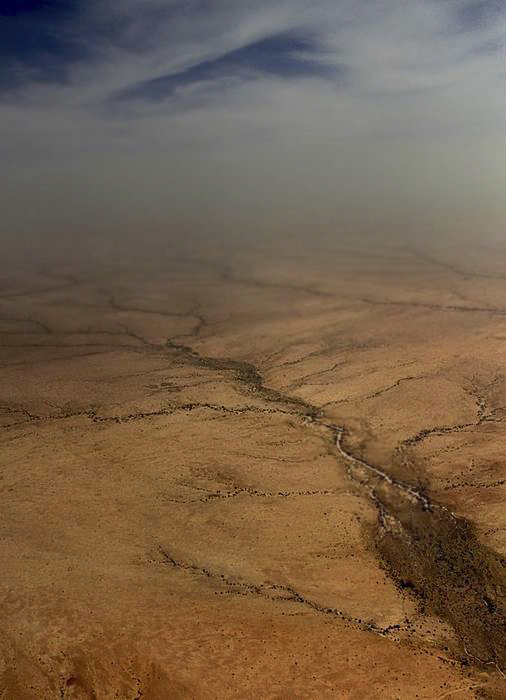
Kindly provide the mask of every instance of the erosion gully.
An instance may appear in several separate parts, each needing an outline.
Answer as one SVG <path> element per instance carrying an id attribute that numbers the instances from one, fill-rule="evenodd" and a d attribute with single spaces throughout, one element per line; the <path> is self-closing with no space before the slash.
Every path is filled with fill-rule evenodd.
<path id="1" fill-rule="evenodd" d="M 432 502 L 428 494 L 408 483 L 394 478 L 382 469 L 354 456 L 346 448 L 346 429 L 328 421 L 320 409 L 301 399 L 287 395 L 265 385 L 260 371 L 250 363 L 230 359 L 203 356 L 188 346 L 169 339 L 165 348 L 198 367 L 232 372 L 236 380 L 249 392 L 286 409 L 303 420 L 306 425 L 326 432 L 332 452 L 345 464 L 349 478 L 366 490 L 378 509 L 378 522 L 374 537 L 374 547 L 383 566 L 400 589 L 416 598 L 421 612 L 436 616 L 450 624 L 461 644 L 462 665 L 472 664 L 480 668 L 492 667 L 505 678 L 506 656 L 506 560 L 480 543 L 473 525 L 441 505 Z"/>

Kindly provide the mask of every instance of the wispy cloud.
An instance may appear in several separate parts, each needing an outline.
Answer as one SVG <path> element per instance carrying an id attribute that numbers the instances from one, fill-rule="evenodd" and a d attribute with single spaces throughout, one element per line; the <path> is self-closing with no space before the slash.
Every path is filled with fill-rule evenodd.
<path id="1" fill-rule="evenodd" d="M 296 79 L 325 78 L 329 80 L 338 80 L 347 72 L 345 67 L 325 63 L 322 49 L 314 36 L 301 33 L 283 32 L 244 45 L 215 57 L 204 60 L 183 70 L 156 77 L 139 83 L 121 91 L 115 96 L 116 100 L 140 99 L 156 101 L 165 99 L 186 88 L 198 85 L 220 84 L 231 79 L 246 81 L 268 76 L 291 80 Z"/>
<path id="2" fill-rule="evenodd" d="M 498 140 L 504 138 L 506 15 L 500 0 L 313 0 L 212 0 L 18 0 L 0 4 L 0 130 L 3 194 L 7 206 L 15 182 L 22 188 L 35 187 L 36 172 L 56 182 L 58 173 L 73 171 L 81 192 L 90 193 L 89 178 L 109 175 L 103 191 L 117 186 L 132 201 L 148 186 L 158 193 L 157 208 L 166 206 L 160 183 L 170 181 L 180 203 L 194 195 L 201 177 L 201 192 L 218 188 L 215 200 L 234 190 L 246 163 L 249 177 L 272 183 L 269 192 L 278 191 L 281 183 L 300 200 L 325 198 L 325 207 L 333 208 L 337 181 L 341 193 L 366 182 L 370 193 L 387 187 L 406 193 L 407 183 L 398 164 L 407 162 L 405 153 L 423 143 L 422 160 L 429 152 L 438 164 L 430 172 L 441 174 L 456 157 L 448 144 L 460 139 L 470 153 L 481 150 L 495 162 Z M 64 178 L 54 186 L 54 192 L 71 187 L 72 178 Z M 490 181 L 483 176 L 475 188 L 490 189 Z M 419 178 L 413 166 L 410 178 Z"/>
<path id="3" fill-rule="evenodd" d="M 45 97 L 37 85 L 48 83 L 48 99 L 75 104 L 76 99 L 88 105 L 135 99 L 158 103 L 195 86 L 225 83 L 238 86 L 253 79 L 292 81 L 322 78 L 342 84 L 364 96 L 405 89 L 409 92 L 458 84 L 464 75 L 468 85 L 481 70 L 487 70 L 490 76 L 502 73 L 504 38 L 506 34 L 506 14 L 501 0 L 456 0 L 446 3 L 408 0 L 401 5 L 393 0 L 315 1 L 310 8 L 301 0 L 234 3 L 224 0 L 207 3 L 196 0 L 106 0 L 88 3 L 81 0 L 13 1 L 1 4 L 0 25 L 1 85 L 9 89 L 5 99 L 11 99 L 16 88 L 26 97 L 33 83 L 39 101 Z M 52 82 L 69 88 L 51 93 Z"/>

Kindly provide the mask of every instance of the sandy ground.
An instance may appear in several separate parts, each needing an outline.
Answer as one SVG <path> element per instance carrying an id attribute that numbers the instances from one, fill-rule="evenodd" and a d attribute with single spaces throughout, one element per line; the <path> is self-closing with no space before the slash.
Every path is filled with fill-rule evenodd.
<path id="1" fill-rule="evenodd" d="M 214 247 L 202 244 L 150 254 L 3 263 L 0 293 L 0 517 L 1 579 L 0 697 L 6 700 L 58 698 L 137 699 L 196 698 L 497 699 L 506 697 L 506 461 L 506 256 L 499 250 L 457 251 L 294 244 Z"/>

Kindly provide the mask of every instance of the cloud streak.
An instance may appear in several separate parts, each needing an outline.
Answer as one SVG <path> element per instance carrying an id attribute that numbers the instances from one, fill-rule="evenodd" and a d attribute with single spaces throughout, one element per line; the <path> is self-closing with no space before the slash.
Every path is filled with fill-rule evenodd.
<path id="1" fill-rule="evenodd" d="M 255 41 L 212 58 L 200 62 L 186 69 L 147 80 L 121 91 L 114 99 L 121 101 L 132 99 L 140 99 L 156 101 L 166 99 L 187 88 L 200 84 L 216 84 L 232 78 L 241 82 L 268 76 L 287 80 L 318 78 L 336 80 L 346 73 L 345 66 L 327 65 L 322 59 L 322 52 L 315 37 L 296 33 L 284 32 Z"/>

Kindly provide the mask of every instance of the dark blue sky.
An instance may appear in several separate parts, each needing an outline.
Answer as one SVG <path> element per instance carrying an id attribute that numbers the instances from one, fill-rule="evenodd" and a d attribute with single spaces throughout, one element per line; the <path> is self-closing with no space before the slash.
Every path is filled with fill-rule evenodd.
<path id="1" fill-rule="evenodd" d="M 90 57 L 90 52 L 85 49 L 85 43 L 79 31 L 79 25 L 82 18 L 81 2 L 77 0 L 2 0 L 0 4 L 0 88 L 16 88 L 28 81 L 65 82 L 68 65 Z"/>
<path id="2" fill-rule="evenodd" d="M 11 90 L 30 82 L 67 82 L 69 71 L 75 64 L 93 62 L 105 49 L 118 48 L 141 54 L 150 48 L 149 31 L 153 32 L 155 22 L 169 25 L 194 14 L 198 9 L 171 2 L 153 7 L 139 8 L 139 15 L 97 16 L 89 8 L 94 6 L 80 0 L 8 0 L 0 5 L 0 89 Z M 259 74 L 275 76 L 286 79 L 301 78 L 336 77 L 343 72 L 341 67 L 326 65 L 322 59 L 323 52 L 315 35 L 302 29 L 298 31 L 284 31 L 272 34 L 197 62 L 182 70 L 148 78 L 119 92 L 116 99 L 131 98 L 157 100 L 169 97 L 179 88 L 205 81 L 217 81 L 223 78 L 241 76 L 248 80 Z"/>

